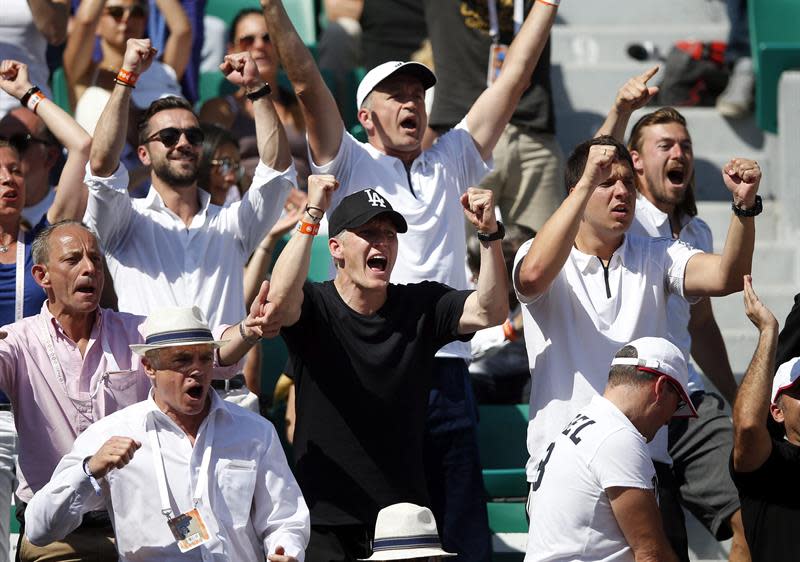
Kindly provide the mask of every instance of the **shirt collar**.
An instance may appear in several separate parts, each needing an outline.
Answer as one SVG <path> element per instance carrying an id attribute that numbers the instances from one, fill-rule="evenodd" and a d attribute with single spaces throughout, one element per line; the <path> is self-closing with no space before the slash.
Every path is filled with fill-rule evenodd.
<path id="1" fill-rule="evenodd" d="M 640 193 L 637 194 L 636 209 L 637 212 L 642 212 L 648 215 L 651 223 L 655 225 L 657 229 L 661 232 L 666 223 L 666 237 L 672 237 L 672 229 L 669 220 L 669 215 L 660 210 L 650 201 Z M 682 229 L 694 218 L 683 213 L 680 218 L 680 227 Z"/>
<path id="2" fill-rule="evenodd" d="M 211 404 L 209 410 L 205 419 L 212 419 L 216 416 L 230 416 L 231 414 L 227 409 L 224 401 L 213 388 L 209 386 L 208 396 L 211 398 Z M 155 389 L 151 388 L 146 400 L 147 404 L 147 412 L 156 412 L 162 416 L 162 418 L 167 420 L 177 428 L 177 426 L 173 420 L 163 412 L 154 400 L 154 393 Z M 142 426 L 146 428 L 147 414 L 141 419 Z"/>
<path id="3" fill-rule="evenodd" d="M 144 201 L 145 208 L 155 210 L 168 210 L 162 198 L 152 184 Z M 197 190 L 199 201 L 199 207 L 198 214 L 204 213 L 207 209 L 210 203 L 210 194 L 205 190 L 198 186 Z"/>
<path id="4" fill-rule="evenodd" d="M 581 273 L 587 273 L 590 269 L 594 269 L 601 266 L 601 261 L 597 256 L 583 253 L 574 246 L 572 247 L 571 256 L 575 262 Z M 609 268 L 614 267 L 618 261 L 622 265 L 625 265 L 629 246 L 628 242 L 629 236 L 625 233 L 622 244 L 614 251 L 609 262 Z"/>
<path id="5" fill-rule="evenodd" d="M 40 314 L 48 324 L 52 326 L 56 333 L 64 334 L 65 338 L 66 335 L 60 323 L 49 310 L 47 299 L 43 302 Z M 94 335 L 96 330 L 98 330 L 101 325 L 102 313 L 103 315 L 102 309 L 99 305 L 96 310 L 95 319 L 91 333 Z"/>

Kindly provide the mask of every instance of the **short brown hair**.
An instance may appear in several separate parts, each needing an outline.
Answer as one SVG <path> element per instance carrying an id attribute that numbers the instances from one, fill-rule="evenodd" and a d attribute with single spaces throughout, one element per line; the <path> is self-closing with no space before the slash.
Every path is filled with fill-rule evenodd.
<path id="1" fill-rule="evenodd" d="M 639 119 L 632 128 L 628 143 L 628 147 L 630 151 L 634 151 L 641 152 L 643 138 L 643 130 L 648 127 L 663 124 L 670 124 L 675 123 L 681 125 L 688 133 L 688 129 L 686 121 L 684 117 L 679 111 L 672 107 L 663 107 L 655 111 L 646 114 Z M 697 215 L 697 209 L 694 191 L 695 179 L 694 173 L 689 179 L 688 188 L 682 202 L 677 207 L 678 211 L 682 214 L 693 217 Z"/>
<path id="2" fill-rule="evenodd" d="M 140 145 L 145 144 L 150 135 L 149 126 L 150 119 L 156 114 L 162 111 L 173 109 L 183 109 L 194 113 L 193 109 L 190 103 L 182 97 L 174 96 L 169 96 L 153 101 L 140 118 L 138 125 L 138 141 Z"/>
<path id="3" fill-rule="evenodd" d="M 564 176 L 565 188 L 568 193 L 571 188 L 575 187 L 583 175 L 588 158 L 589 152 L 591 147 L 597 145 L 613 146 L 616 150 L 618 159 L 628 165 L 632 174 L 634 169 L 632 159 L 626 147 L 620 142 L 611 136 L 607 135 L 602 135 L 583 142 L 576 146 L 568 158 L 565 165 Z"/>
<path id="4" fill-rule="evenodd" d="M 613 365 L 610 370 L 608 378 L 608 386 L 612 387 L 620 385 L 637 385 L 657 379 L 660 375 L 646 371 L 640 370 L 634 365 Z M 638 358 L 638 351 L 633 345 L 626 345 L 615 354 L 615 358 Z"/>

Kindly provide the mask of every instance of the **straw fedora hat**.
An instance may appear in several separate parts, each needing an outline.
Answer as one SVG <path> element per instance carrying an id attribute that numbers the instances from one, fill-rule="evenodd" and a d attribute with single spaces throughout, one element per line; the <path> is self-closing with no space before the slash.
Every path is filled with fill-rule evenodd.
<path id="1" fill-rule="evenodd" d="M 209 344 L 217 348 L 223 345 L 225 341 L 214 340 L 211 330 L 198 307 L 165 307 L 152 312 L 143 323 L 143 331 L 145 335 L 145 344 L 130 344 L 131 351 L 143 356 L 150 350 L 178 346 L 185 346 L 203 344 Z"/>
<path id="2" fill-rule="evenodd" d="M 373 561 L 389 561 L 438 556 L 445 557 L 456 556 L 456 554 L 446 552 L 442 549 L 434 517 L 430 509 L 409 503 L 397 503 L 382 509 L 377 516 L 375 535 L 372 546 L 373 553 L 371 557 L 360 560 Z"/>

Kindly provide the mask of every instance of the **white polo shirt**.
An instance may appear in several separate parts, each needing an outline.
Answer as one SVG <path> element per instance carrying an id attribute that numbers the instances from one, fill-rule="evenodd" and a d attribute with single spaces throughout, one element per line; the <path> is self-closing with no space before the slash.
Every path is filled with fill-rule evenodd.
<path id="1" fill-rule="evenodd" d="M 405 284 L 426 281 L 438 281 L 459 290 L 469 289 L 466 271 L 466 227 L 460 196 L 471 186 L 475 186 L 492 169 L 492 161 L 482 159 L 467 128 L 465 119 L 458 126 L 439 138 L 435 144 L 415 159 L 408 172 L 400 159 L 385 154 L 369 144 L 359 142 L 345 131 L 338 153 L 332 161 L 322 166 L 315 164 L 310 156 L 312 172 L 316 174 L 334 174 L 341 186 L 335 193 L 328 213 L 329 217 L 344 196 L 371 187 L 388 198 L 394 210 L 402 214 L 408 224 L 408 231 L 399 237 L 398 256 L 391 277 L 392 283 Z M 455 342 L 443 348 L 437 355 L 470 359 L 470 348 L 467 342 Z"/>
<path id="2" fill-rule="evenodd" d="M 524 331 L 532 380 L 530 399 L 530 419 L 527 435 L 528 452 L 534 454 L 571 420 L 594 396 L 604 391 L 612 358 L 622 346 L 635 339 L 648 336 L 663 337 L 667 335 L 666 300 L 670 293 L 683 297 L 684 268 L 691 256 L 700 252 L 680 241 L 662 238 L 649 238 L 626 234 L 622 245 L 614 252 L 606 271 L 598 257 L 585 254 L 573 247 L 567 261 L 546 292 L 532 299 L 521 295 L 518 288 L 519 267 L 532 242 L 526 242 L 517 253 L 514 270 L 514 286 L 523 308 Z M 666 441 L 663 437 L 651 451 L 652 459 L 670 464 Z M 527 469 L 529 481 L 534 477 L 535 469 L 529 458 Z"/>
<path id="3" fill-rule="evenodd" d="M 702 380 L 694 365 L 690 362 L 691 352 L 691 337 L 688 330 L 690 315 L 690 304 L 684 299 L 670 295 L 667 304 L 667 313 L 669 338 L 684 354 L 689 370 L 688 388 L 690 393 L 705 390 Z M 633 234 L 644 236 L 672 238 L 672 229 L 668 215 L 660 210 L 639 192 L 637 197 L 635 218 L 629 230 Z M 693 247 L 708 253 L 713 252 L 713 236 L 709 227 L 701 218 L 684 215 L 681 219 L 679 239 Z"/>
<path id="4" fill-rule="evenodd" d="M 613 487 L 654 490 L 655 472 L 645 439 L 622 412 L 610 401 L 598 394 L 560 431 L 549 442 L 536 457 L 537 469 L 530 496 L 530 525 L 525 562 L 563 561 L 634 561 L 634 555 L 614 515 L 606 490 Z"/>
<path id="5" fill-rule="evenodd" d="M 97 235 L 106 257 L 118 298 L 119 310 L 145 316 L 153 309 L 165 306 L 199 306 L 211 327 L 239 322 L 245 313 L 244 292 L 244 266 L 257 245 L 279 217 L 285 200 L 295 180 L 294 165 L 281 174 L 259 161 L 251 186 L 242 200 L 224 208 L 210 204 L 210 194 L 198 188 L 200 208 L 188 228 L 178 216 L 166 207 L 160 195 L 152 187 L 145 199 L 132 199 L 128 193 L 128 173 L 123 164 L 109 177 L 93 176 L 88 163 L 84 181 L 90 190 L 84 221 Z"/>

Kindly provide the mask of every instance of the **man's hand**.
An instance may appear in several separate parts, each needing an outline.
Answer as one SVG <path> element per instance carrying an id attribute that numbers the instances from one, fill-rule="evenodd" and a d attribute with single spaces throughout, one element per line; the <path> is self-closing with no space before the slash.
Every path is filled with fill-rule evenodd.
<path id="1" fill-rule="evenodd" d="M 579 183 L 583 183 L 587 187 L 593 190 L 608 179 L 611 175 L 613 163 L 617 160 L 617 152 L 616 147 L 609 145 L 593 145 L 590 148 L 583 174 Z"/>
<path id="2" fill-rule="evenodd" d="M 128 71 L 139 75 L 146 71 L 151 65 L 154 60 L 157 53 L 156 49 L 152 48 L 150 39 L 132 39 L 127 39 L 126 49 L 123 60 L 122 68 Z"/>
<path id="3" fill-rule="evenodd" d="M 460 200 L 466 217 L 469 222 L 474 225 L 479 232 L 491 234 L 497 231 L 497 224 L 494 206 L 494 195 L 491 190 L 471 187 L 461 196 Z"/>
<path id="4" fill-rule="evenodd" d="M 29 80 L 28 67 L 26 64 L 13 60 L 3 60 L 0 64 L 0 88 L 10 95 L 20 100 L 32 86 Z"/>
<path id="5" fill-rule="evenodd" d="M 723 168 L 722 173 L 724 182 L 726 186 L 732 194 L 734 205 L 746 208 L 751 208 L 755 203 L 755 199 L 759 186 L 762 174 L 760 167 L 756 161 L 747 159 L 733 158 Z"/>
<path id="6" fill-rule="evenodd" d="M 339 183 L 333 175 L 310 175 L 308 179 L 308 206 L 320 209 L 323 213 L 327 211 L 330 206 L 332 195 L 339 187 Z"/>
<path id="7" fill-rule="evenodd" d="M 778 322 L 770 310 L 760 301 L 753 288 L 751 275 L 744 275 L 744 295 L 745 311 L 747 316 L 761 333 L 766 329 L 771 327 L 777 331 L 778 327 Z"/>
<path id="8" fill-rule="evenodd" d="M 274 554 L 268 555 L 267 559 L 271 562 L 298 562 L 296 558 L 285 554 L 285 549 L 281 546 L 276 546 Z"/>
<path id="9" fill-rule="evenodd" d="M 626 82 L 618 92 L 615 102 L 615 108 L 619 113 L 626 114 L 630 114 L 644 106 L 658 93 L 659 88 L 655 86 L 647 86 L 647 82 L 658 72 L 659 66 L 655 66 L 640 75 L 632 78 Z"/>
<path id="10" fill-rule="evenodd" d="M 130 462 L 134 455 L 135 451 L 141 447 L 141 443 L 137 441 L 127 437 L 114 436 L 107 440 L 99 450 L 88 460 L 88 468 L 92 475 L 97 479 L 104 477 L 112 468 L 122 468 Z"/>
<path id="11" fill-rule="evenodd" d="M 249 93 L 260 88 L 264 83 L 260 75 L 256 64 L 249 52 L 246 51 L 225 56 L 223 61 L 219 67 L 227 79 L 236 86 L 245 88 Z"/>

